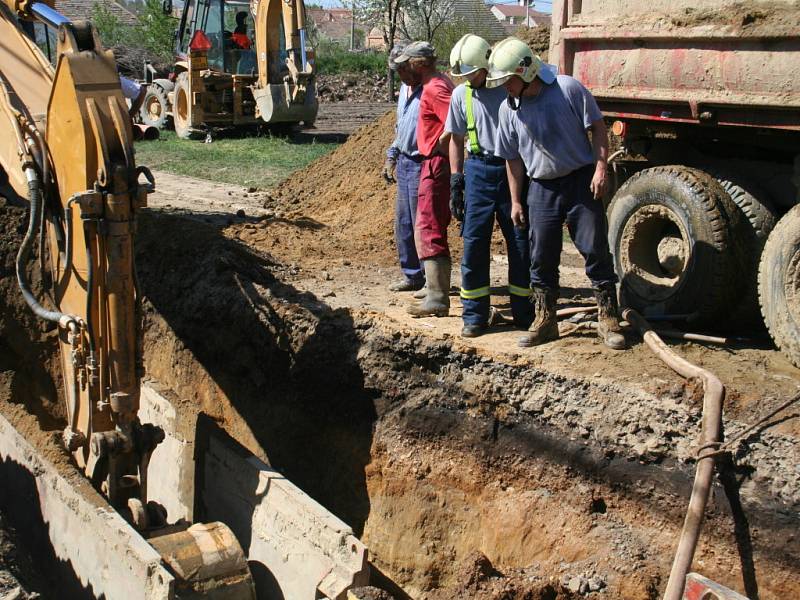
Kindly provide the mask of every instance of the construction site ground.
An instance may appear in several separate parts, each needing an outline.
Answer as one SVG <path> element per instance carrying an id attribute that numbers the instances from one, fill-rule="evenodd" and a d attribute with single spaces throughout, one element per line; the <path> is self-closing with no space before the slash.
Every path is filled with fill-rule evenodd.
<path id="1" fill-rule="evenodd" d="M 699 439 L 702 388 L 673 374 L 632 334 L 627 352 L 607 350 L 591 332 L 567 333 L 557 342 L 525 351 L 515 346 L 519 332 L 503 325 L 475 340 L 462 339 L 457 264 L 462 252 L 456 223 L 450 229 L 454 261 L 451 317 L 413 320 L 404 312 L 411 295 L 390 293 L 386 286 L 398 277 L 392 231 L 394 189 L 379 178 L 383 155 L 393 133 L 389 114 L 352 135 L 346 143 L 272 190 L 254 190 L 156 171 L 158 190 L 139 219 L 136 260 L 146 300 L 144 354 L 147 376 L 167 388 L 187 429 L 206 416 L 351 526 L 370 549 L 374 585 L 397 598 L 454 599 L 658 598 L 667 576 L 687 504 Z M 766 600 L 800 597 L 800 455 L 798 407 L 744 438 L 721 465 L 693 569 L 750 596 Z M 0 411 L 64 472 L 78 477 L 56 439 L 64 423 L 53 332 L 36 323 L 16 294 L 12 262 L 24 221 L 25 210 L 4 204 L 0 245 Z M 800 390 L 800 374 L 762 335 L 726 347 L 672 342 L 680 355 L 716 373 L 727 387 L 724 415 L 726 436 L 733 435 Z M 562 258 L 562 306 L 589 304 L 591 295 L 577 251 L 567 242 Z M 502 243 L 496 238 L 492 252 L 493 303 L 507 313 Z"/>

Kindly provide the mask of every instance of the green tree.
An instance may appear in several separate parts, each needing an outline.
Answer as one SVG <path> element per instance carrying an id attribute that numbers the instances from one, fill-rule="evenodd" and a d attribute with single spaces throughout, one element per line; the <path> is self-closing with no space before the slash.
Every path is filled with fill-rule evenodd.
<path id="1" fill-rule="evenodd" d="M 163 67 L 172 62 L 175 24 L 175 19 L 163 13 L 160 0 L 146 0 L 137 16 L 137 22 L 132 25 L 125 24 L 103 4 L 95 2 L 92 12 L 92 21 L 99 33 L 104 46 L 113 49 L 118 63 L 123 71 L 141 74 L 145 59 Z"/>

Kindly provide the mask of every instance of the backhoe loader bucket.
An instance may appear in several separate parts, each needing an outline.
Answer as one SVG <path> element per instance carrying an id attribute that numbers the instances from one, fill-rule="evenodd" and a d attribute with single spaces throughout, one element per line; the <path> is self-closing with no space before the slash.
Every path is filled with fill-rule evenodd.
<path id="1" fill-rule="evenodd" d="M 316 119 L 318 108 L 315 86 L 313 80 L 306 85 L 295 85 L 291 83 L 279 84 L 272 84 L 264 88 L 254 88 L 253 93 L 257 108 L 257 115 L 266 123 L 291 122 L 303 122 L 311 125 Z"/>

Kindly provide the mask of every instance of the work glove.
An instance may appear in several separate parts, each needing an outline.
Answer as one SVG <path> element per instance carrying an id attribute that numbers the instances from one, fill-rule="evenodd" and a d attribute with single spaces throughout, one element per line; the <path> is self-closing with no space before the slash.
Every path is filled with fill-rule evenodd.
<path id="1" fill-rule="evenodd" d="M 387 158 L 384 164 L 381 174 L 384 179 L 387 183 L 392 184 L 396 183 L 395 174 L 396 164 L 395 160 L 391 158 Z"/>
<path id="2" fill-rule="evenodd" d="M 460 222 L 464 220 L 465 205 L 464 196 L 465 179 L 463 173 L 452 173 L 450 179 L 450 209 L 453 216 L 456 220 Z"/>

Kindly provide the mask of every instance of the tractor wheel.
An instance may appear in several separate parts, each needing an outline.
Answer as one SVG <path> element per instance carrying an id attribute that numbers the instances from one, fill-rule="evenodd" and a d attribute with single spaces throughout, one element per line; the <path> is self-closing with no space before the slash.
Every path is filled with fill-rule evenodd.
<path id="1" fill-rule="evenodd" d="M 191 104 L 191 94 L 188 73 L 184 72 L 178 75 L 175 85 L 173 103 L 173 121 L 176 134 L 180 139 L 198 139 L 204 133 L 191 127 L 189 116 Z"/>
<path id="2" fill-rule="evenodd" d="M 800 205 L 797 205 L 782 217 L 770 234 L 761 257 L 759 273 L 759 297 L 762 315 L 774 342 L 795 366 L 800 367 Z"/>
<path id="3" fill-rule="evenodd" d="M 153 83 L 148 86 L 144 100 L 140 110 L 140 117 L 143 124 L 155 127 L 159 129 L 163 129 L 166 123 L 169 111 L 169 105 L 166 91 L 159 85 Z"/>
<path id="4" fill-rule="evenodd" d="M 614 256 L 616 273 L 621 277 L 621 295 L 624 303 L 646 315 L 664 314 L 677 315 L 691 315 L 693 319 L 707 321 L 724 319 L 745 286 L 739 272 L 744 254 L 738 246 L 737 237 L 741 235 L 743 225 L 738 211 L 729 196 L 714 179 L 702 171 L 682 166 L 661 166 L 643 170 L 633 175 L 616 193 L 609 209 L 609 246 Z"/>

